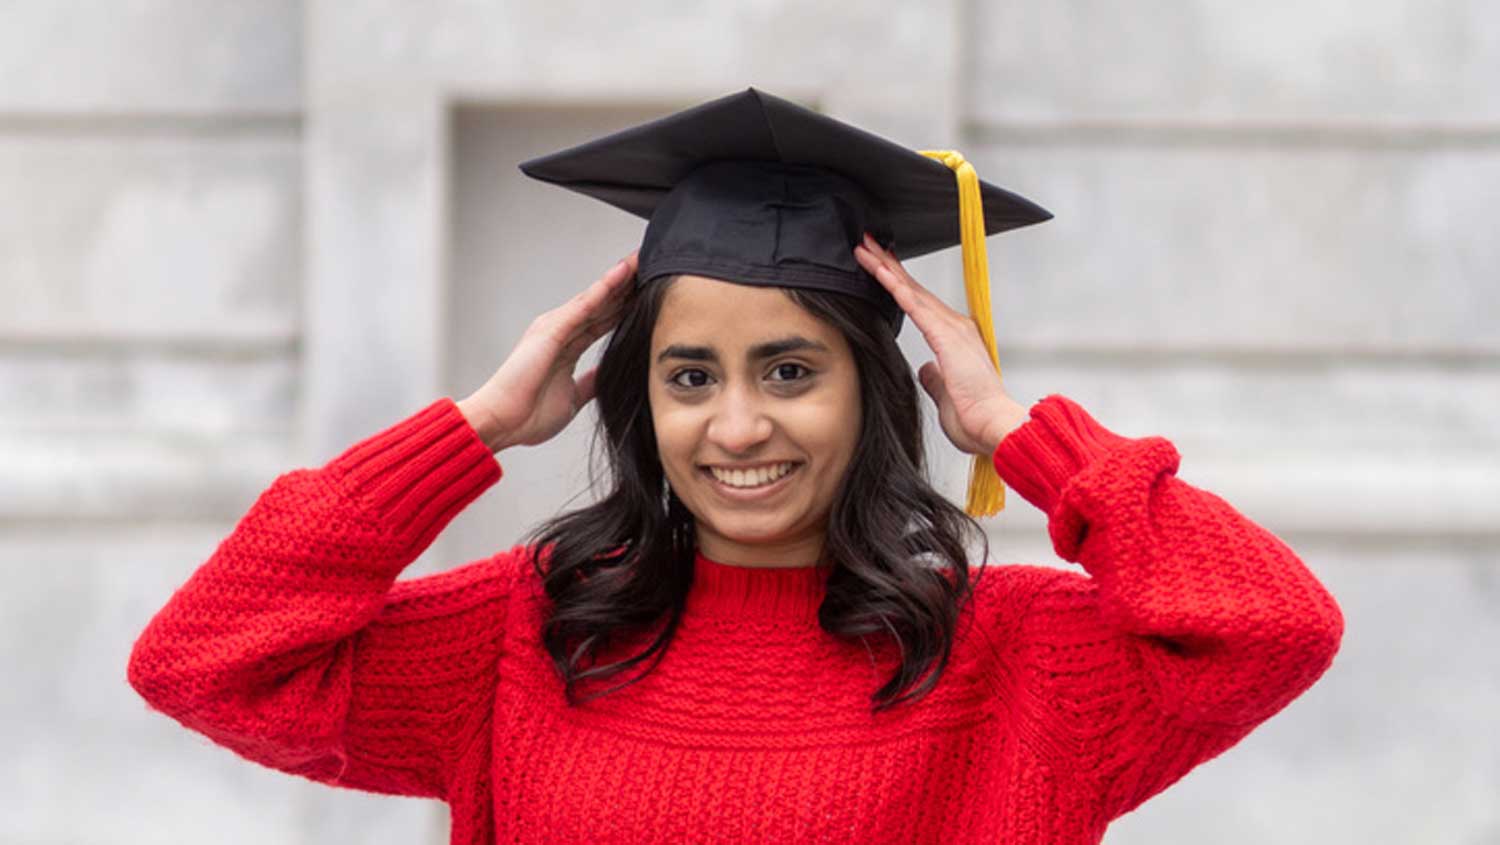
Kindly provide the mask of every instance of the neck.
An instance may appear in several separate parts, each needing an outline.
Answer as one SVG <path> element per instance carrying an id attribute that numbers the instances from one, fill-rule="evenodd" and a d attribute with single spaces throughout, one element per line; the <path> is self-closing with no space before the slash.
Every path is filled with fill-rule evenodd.
<path id="1" fill-rule="evenodd" d="M 694 525 L 698 547 L 702 554 L 713 561 L 739 566 L 756 567 L 814 567 L 821 558 L 825 538 L 822 530 L 804 537 L 762 543 L 737 541 L 723 536 L 700 525 Z"/>

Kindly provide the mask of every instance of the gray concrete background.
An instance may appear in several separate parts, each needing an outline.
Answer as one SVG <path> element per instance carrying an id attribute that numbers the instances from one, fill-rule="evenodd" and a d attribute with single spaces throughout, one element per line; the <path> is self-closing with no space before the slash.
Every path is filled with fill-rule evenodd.
<path id="1" fill-rule="evenodd" d="M 1061 391 L 1121 434 L 1171 436 L 1184 456 L 1181 478 L 1214 491 L 1288 540 L 1341 600 L 1349 624 L 1343 650 L 1324 680 L 1248 739 L 1113 826 L 1106 843 L 1500 843 L 1500 405 L 1500 237 L 1500 7 L 1478 0 L 1321 0 L 1268 4 L 978 0 L 927 4 L 736 1 L 712 4 L 150 0 L 106 7 L 77 0 L 18 0 L 0 5 L 0 564 L 0 655 L 9 681 L 0 696 L 0 843 L 447 841 L 441 805 L 329 789 L 249 765 L 148 710 L 123 681 L 132 638 L 280 471 L 317 462 L 442 395 L 462 397 L 492 372 L 531 317 L 568 297 L 639 240 L 638 221 L 518 175 L 520 159 L 753 84 L 920 147 L 963 149 L 985 178 L 1039 199 L 1056 220 L 990 241 L 996 319 L 1007 383 L 1020 400 Z M 506 457 L 507 479 L 464 512 L 407 575 L 425 574 L 501 549 L 583 489 L 584 424 L 550 445 Z M 1020 500 L 990 524 L 995 560 L 1054 563 L 1040 517 Z M 917 276 L 959 303 L 957 250 L 911 263 Z M 959 496 L 964 463 L 934 442 L 940 483 Z M 910 330 L 901 340 L 915 363 L 931 357 Z"/>

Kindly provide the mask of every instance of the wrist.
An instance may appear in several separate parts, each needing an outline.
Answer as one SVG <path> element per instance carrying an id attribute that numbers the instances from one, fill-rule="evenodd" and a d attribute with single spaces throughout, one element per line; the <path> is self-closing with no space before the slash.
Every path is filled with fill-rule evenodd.
<path id="1" fill-rule="evenodd" d="M 497 453 L 509 445 L 506 441 L 506 433 L 496 424 L 491 416 L 471 396 L 455 403 L 460 411 L 482 441 L 490 450 L 492 454 Z"/>
<path id="2" fill-rule="evenodd" d="M 1029 409 L 1007 396 L 1001 399 L 993 413 L 982 437 L 982 443 L 988 455 L 993 455 L 1001 442 L 1011 433 L 1018 429 L 1029 420 Z"/>

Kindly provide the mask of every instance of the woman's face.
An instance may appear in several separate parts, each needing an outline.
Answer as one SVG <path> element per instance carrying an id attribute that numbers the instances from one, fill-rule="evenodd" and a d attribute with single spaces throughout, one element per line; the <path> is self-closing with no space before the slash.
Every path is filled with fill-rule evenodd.
<path id="1" fill-rule="evenodd" d="M 668 290 L 652 333 L 649 398 L 658 448 L 668 483 L 694 517 L 701 553 L 714 560 L 741 565 L 809 565 L 815 563 L 822 548 L 829 513 L 859 436 L 861 401 L 857 369 L 849 345 L 840 332 L 801 309 L 779 288 L 746 286 L 690 275 L 680 277 Z"/>

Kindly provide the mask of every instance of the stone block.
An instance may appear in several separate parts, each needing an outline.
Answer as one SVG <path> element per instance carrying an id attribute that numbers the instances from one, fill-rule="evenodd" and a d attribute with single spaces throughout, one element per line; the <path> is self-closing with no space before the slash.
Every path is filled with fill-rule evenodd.
<path id="1" fill-rule="evenodd" d="M 282 338 L 294 332 L 300 316 L 301 238 L 300 144 L 295 136 L 249 134 L 233 138 L 104 133 L 55 137 L 27 133 L 0 135 L 0 180 L 8 189 L 0 210 L 0 335 L 121 335 L 246 333 Z"/>
<path id="2" fill-rule="evenodd" d="M 1305 542 L 1292 535 L 1286 538 L 1339 602 L 1347 621 L 1344 640 L 1331 668 L 1317 684 L 1237 745 L 1112 826 L 1106 841 L 1113 845 L 1175 841 L 1210 841 L 1232 845 L 1272 842 L 1300 845 L 1375 842 L 1489 842 L 1500 832 L 1500 765 L 1494 715 L 1500 708 L 1500 677 L 1492 645 L 1500 639 L 1500 619 L 1493 610 L 1500 599 L 1500 548 L 1496 544 L 1366 543 L 1353 539 Z"/>
<path id="3" fill-rule="evenodd" d="M 302 3 L 293 0 L 240 3 L 229 0 L 160 0 L 102 5 L 76 0 L 24 0 L 5 4 L 0 36 L 0 113 L 118 116 L 133 113 L 174 115 L 292 113 L 300 109 L 302 68 Z"/>
<path id="4" fill-rule="evenodd" d="M 1426 122 L 1491 125 L 1500 115 L 1500 48 L 1500 19 L 1489 5 L 1471 0 L 1444 0 L 1419 4 L 1404 0 L 1319 0 L 1307 3 L 1239 4 L 1210 0 L 1117 4 L 1084 0 L 1049 3 L 973 3 L 971 25 L 965 29 L 971 116 L 982 123 L 1087 120 L 1329 121 Z"/>
<path id="5" fill-rule="evenodd" d="M 1500 411 L 1500 365 L 1445 366 L 1442 362 L 1281 357 L 1213 359 L 1182 356 L 1078 355 L 1002 348 L 1000 357 L 1009 392 L 1028 404 L 1056 392 L 1079 403 L 1106 427 L 1126 437 L 1164 436 L 1171 440 L 1182 456 L 1178 478 L 1216 493 L 1271 530 L 1343 534 L 1492 536 L 1500 516 L 1500 438 L 1491 422 Z M 1002 517 L 1039 528 L 1043 516 L 1017 497 L 1017 510 Z"/>
<path id="6" fill-rule="evenodd" d="M 1287 353 L 1303 350 L 1387 354 L 1414 351 L 1492 356 L 1498 350 L 1492 314 L 1500 313 L 1500 241 L 1493 237 L 1489 211 L 1500 176 L 1500 149 L 1369 150 L 1152 146 L 1032 145 L 995 143 L 970 150 L 981 177 L 1032 198 L 1055 213 L 1053 221 L 990 238 L 989 250 L 997 333 L 1003 343 L 1061 349 L 1228 350 Z"/>
<path id="7" fill-rule="evenodd" d="M 299 363 L 292 354 L 209 355 L 121 345 L 92 350 L 57 350 L 44 345 L 0 350 L 0 519 L 72 520 L 223 519 L 237 517 L 276 474 L 293 468 L 298 419 Z"/>
<path id="8" fill-rule="evenodd" d="M 36 521 L 45 524 L 73 521 L 127 521 L 233 519 L 244 513 L 277 475 L 296 467 L 289 436 L 274 432 L 244 433 L 232 438 L 163 430 L 122 433 L 101 425 L 91 430 L 48 432 L 7 431 L 0 435 L 0 521 Z"/>
<path id="9" fill-rule="evenodd" d="M 10 528 L 0 535 L 0 570 L 8 587 L 0 593 L 0 652 L 8 677 L 0 696 L 0 740 L 7 749 L 7 765 L 0 769 L 0 792 L 6 796 L 6 812 L 0 815 L 0 841 L 45 843 L 86 842 L 136 843 L 173 842 L 257 843 L 321 841 L 401 843 L 445 841 L 446 811 L 438 802 L 395 799 L 332 788 L 250 763 L 149 708 L 125 680 L 130 650 L 151 617 L 233 528 L 232 520 L 191 525 L 171 524 Z"/>
<path id="10" fill-rule="evenodd" d="M 295 430 L 299 377 L 297 360 L 289 353 L 244 356 L 210 356 L 200 352 L 183 354 L 128 347 L 96 351 L 56 350 L 41 347 L 0 351 L 0 439 L 13 432 L 54 434 L 63 439 L 96 439 L 154 431 L 229 440 L 243 433 L 274 434 L 290 438 Z"/>

